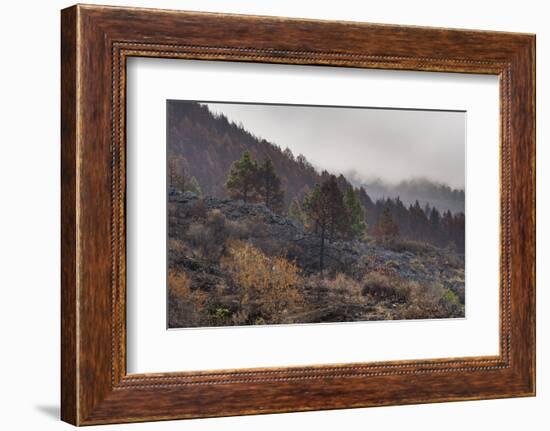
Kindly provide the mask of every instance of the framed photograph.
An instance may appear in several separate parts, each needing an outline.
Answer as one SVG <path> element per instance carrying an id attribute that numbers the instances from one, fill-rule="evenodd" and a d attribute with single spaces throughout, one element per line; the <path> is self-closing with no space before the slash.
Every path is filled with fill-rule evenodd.
<path id="1" fill-rule="evenodd" d="M 62 10 L 62 384 L 61 419 L 82 425 L 528 396 L 535 395 L 535 35 L 81 5 Z"/>

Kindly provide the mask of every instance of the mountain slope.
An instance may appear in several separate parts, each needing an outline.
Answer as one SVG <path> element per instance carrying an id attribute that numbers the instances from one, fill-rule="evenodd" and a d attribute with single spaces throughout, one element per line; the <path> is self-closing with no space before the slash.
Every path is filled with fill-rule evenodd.
<path id="1" fill-rule="evenodd" d="M 302 155 L 296 158 L 289 150 L 283 150 L 277 146 L 252 134 L 240 126 L 230 122 L 223 116 L 214 116 L 207 107 L 194 102 L 170 101 L 167 106 L 168 116 L 168 129 L 169 155 L 178 155 L 184 157 L 187 163 L 186 169 L 189 175 L 196 177 L 205 195 L 217 197 L 225 197 L 224 185 L 232 163 L 241 157 L 244 151 L 249 151 L 255 160 L 261 161 L 270 158 L 278 174 L 282 178 L 286 208 L 293 198 L 301 198 L 321 177 Z"/>
<path id="2" fill-rule="evenodd" d="M 225 116 L 211 113 L 207 105 L 188 101 L 169 101 L 167 106 L 168 161 L 178 159 L 184 178 L 195 178 L 204 197 L 227 198 L 225 186 L 232 164 L 248 151 L 255 160 L 260 163 L 267 159 L 271 160 L 285 194 L 281 213 L 285 215 L 293 199 L 303 206 L 303 199 L 315 186 L 327 180 L 332 173 L 316 170 L 303 155 L 294 156 L 289 148 L 284 150 L 247 130 L 242 126 L 229 121 Z M 350 173 L 346 176 L 341 174 L 336 177 L 337 186 L 344 194 L 350 186 L 354 188 L 358 199 L 366 211 L 367 234 L 373 235 L 384 211 L 389 211 L 398 228 L 400 238 L 428 242 L 442 248 L 452 243 L 462 252 L 464 248 L 464 192 L 423 180 L 403 182 L 391 189 L 379 181 L 365 186 L 356 175 Z"/>

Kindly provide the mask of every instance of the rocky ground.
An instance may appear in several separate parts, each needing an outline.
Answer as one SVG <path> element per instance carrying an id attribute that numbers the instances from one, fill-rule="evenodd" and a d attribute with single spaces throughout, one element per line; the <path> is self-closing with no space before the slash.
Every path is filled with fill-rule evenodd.
<path id="1" fill-rule="evenodd" d="M 298 266 L 304 281 L 299 290 L 306 304 L 290 311 L 282 323 L 290 323 L 392 319 L 399 318 L 460 317 L 464 315 L 464 257 L 451 250 L 440 249 L 427 244 L 402 241 L 381 245 L 372 240 L 330 241 L 326 246 L 326 269 L 319 275 L 319 237 L 299 224 L 281 215 L 275 214 L 263 205 L 246 203 L 242 201 L 209 197 L 202 199 L 192 193 L 170 189 L 168 198 L 169 248 L 169 270 L 183 271 L 190 276 L 190 290 L 208 293 L 209 309 L 205 312 L 221 317 L 204 319 L 195 325 L 184 315 L 190 306 L 179 296 L 171 294 L 170 299 L 169 321 L 171 326 L 193 326 L 258 322 L 236 322 L 234 315 L 239 298 L 233 281 L 228 280 L 220 265 L 231 239 L 245 240 L 269 256 L 281 256 Z"/>

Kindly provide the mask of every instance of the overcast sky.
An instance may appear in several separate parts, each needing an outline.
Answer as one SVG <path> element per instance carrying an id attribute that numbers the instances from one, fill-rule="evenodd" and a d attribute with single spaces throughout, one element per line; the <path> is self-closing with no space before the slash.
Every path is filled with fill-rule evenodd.
<path id="1" fill-rule="evenodd" d="M 465 112 L 396 110 L 365 108 L 346 108 L 212 103 L 207 103 L 211 111 L 225 114 L 232 122 L 241 123 L 250 132 L 283 148 L 289 147 L 295 155 L 302 153 L 316 167 L 337 174 L 355 171 L 365 180 L 378 179 L 391 183 L 417 178 L 425 178 L 457 188 L 464 188 L 465 162 Z"/>

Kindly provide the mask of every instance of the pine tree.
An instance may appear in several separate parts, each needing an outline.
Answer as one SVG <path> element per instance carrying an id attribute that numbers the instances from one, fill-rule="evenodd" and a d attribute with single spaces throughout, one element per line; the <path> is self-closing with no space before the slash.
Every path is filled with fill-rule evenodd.
<path id="1" fill-rule="evenodd" d="M 375 235 L 378 241 L 383 242 L 389 242 L 395 240 L 399 234 L 399 229 L 396 223 L 395 223 L 391 214 L 389 206 L 386 206 L 383 211 L 378 223 L 375 228 Z"/>
<path id="2" fill-rule="evenodd" d="M 306 223 L 306 216 L 299 203 L 297 199 L 294 199 L 291 203 L 288 210 L 287 215 L 288 218 L 293 221 L 301 225 L 305 225 Z"/>
<path id="3" fill-rule="evenodd" d="M 360 238 L 363 234 L 366 228 L 365 217 L 365 210 L 352 186 L 348 186 L 343 199 L 348 215 L 348 220 L 349 225 L 348 227 L 350 238 Z"/>
<path id="4" fill-rule="evenodd" d="M 414 205 L 409 207 L 410 218 L 411 236 L 415 239 L 425 239 L 426 233 L 428 226 L 428 218 L 423 210 L 420 205 L 418 200 L 416 200 Z"/>
<path id="5" fill-rule="evenodd" d="M 168 180 L 169 186 L 181 191 L 185 191 L 185 182 L 184 164 L 182 158 L 178 156 L 169 156 L 168 161 Z"/>
<path id="6" fill-rule="evenodd" d="M 319 235 L 320 239 L 319 264 L 321 273 L 324 268 L 325 241 L 334 239 L 337 234 L 345 233 L 347 228 L 347 213 L 344 205 L 342 192 L 339 189 L 336 178 L 333 174 L 320 185 L 317 183 L 311 193 L 304 198 L 304 209 L 308 219 L 308 227 Z"/>
<path id="7" fill-rule="evenodd" d="M 455 243 L 457 248 L 459 252 L 464 253 L 465 249 L 465 218 L 464 213 L 456 213 L 453 218 L 453 236 L 452 238 Z"/>
<path id="8" fill-rule="evenodd" d="M 429 217 L 430 230 L 432 239 L 436 244 L 440 244 L 442 239 L 440 232 L 440 225 L 441 217 L 439 212 L 436 207 L 432 207 Z"/>
<path id="9" fill-rule="evenodd" d="M 267 207 L 276 212 L 280 212 L 282 210 L 284 198 L 284 192 L 281 188 L 281 181 L 275 171 L 273 163 L 270 159 L 266 159 L 258 168 L 257 173 L 257 177 L 256 190 L 260 197 Z"/>
<path id="10" fill-rule="evenodd" d="M 185 189 L 192 192 L 196 194 L 197 196 L 202 197 L 202 190 L 198 181 L 193 175 L 186 183 L 186 185 Z"/>
<path id="11" fill-rule="evenodd" d="M 443 215 L 443 217 L 441 221 L 442 232 L 444 239 L 445 243 L 449 243 L 453 238 L 452 239 L 453 229 L 453 218 L 452 213 L 448 209 Z"/>
<path id="12" fill-rule="evenodd" d="M 357 193 L 360 201 L 362 205 L 366 208 L 371 207 L 374 205 L 370 197 L 367 193 L 365 189 L 361 186 L 358 191 Z"/>
<path id="13" fill-rule="evenodd" d="M 409 214 L 405 206 L 399 196 L 397 196 L 394 201 L 392 216 L 396 224 L 398 225 L 400 234 L 404 236 L 408 234 L 410 235 L 410 225 Z"/>
<path id="14" fill-rule="evenodd" d="M 283 153 L 288 160 L 293 161 L 295 160 L 294 156 L 291 149 L 287 147 L 286 147 Z"/>
<path id="15" fill-rule="evenodd" d="M 225 187 L 229 196 L 234 199 L 241 199 L 245 202 L 253 201 L 256 197 L 256 187 L 258 175 L 258 167 L 256 162 L 252 158 L 249 151 L 245 151 L 240 159 L 234 162 L 231 167 L 228 178 L 225 184 Z"/>
<path id="16" fill-rule="evenodd" d="M 303 201 L 303 207 L 304 213 L 306 217 L 306 227 L 316 233 L 319 233 L 319 224 L 325 222 L 325 218 L 328 219 L 328 217 L 323 210 L 325 206 L 321 204 L 321 188 L 317 182 L 311 192 L 305 195 Z"/>
<path id="17" fill-rule="evenodd" d="M 432 208 L 430 206 L 428 202 L 426 202 L 425 205 L 424 210 L 424 214 L 425 212 L 426 217 L 430 217 L 431 211 Z"/>

